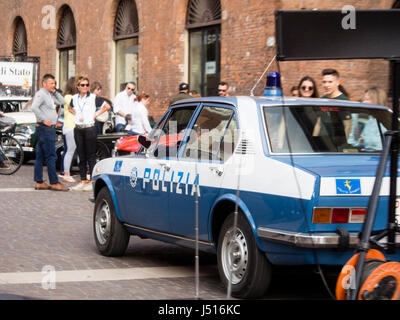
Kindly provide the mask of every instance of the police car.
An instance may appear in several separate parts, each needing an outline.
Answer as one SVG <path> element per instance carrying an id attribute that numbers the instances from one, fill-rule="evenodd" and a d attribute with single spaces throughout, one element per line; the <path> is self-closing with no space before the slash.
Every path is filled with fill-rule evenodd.
<path id="1" fill-rule="evenodd" d="M 216 253 L 220 277 L 225 285 L 231 280 L 233 296 L 242 297 L 258 297 L 269 287 L 272 265 L 303 265 L 307 264 L 342 265 L 353 255 L 372 190 L 385 132 L 390 129 L 392 113 L 388 108 L 348 101 L 283 97 L 216 97 L 182 100 L 171 106 L 146 139 L 138 155 L 109 158 L 96 163 L 93 173 L 95 204 L 93 224 L 95 240 L 100 253 L 106 256 L 123 256 L 131 235 L 156 239 L 194 248 L 197 230 L 199 249 Z M 386 228 L 389 190 L 389 172 L 383 182 L 374 230 Z"/>

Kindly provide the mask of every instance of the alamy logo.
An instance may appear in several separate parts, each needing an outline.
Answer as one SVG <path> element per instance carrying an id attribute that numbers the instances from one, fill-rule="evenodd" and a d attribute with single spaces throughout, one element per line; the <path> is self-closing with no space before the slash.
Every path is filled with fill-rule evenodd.
<path id="1" fill-rule="evenodd" d="M 346 30 L 353 29 L 353 30 L 356 29 L 356 10 L 354 6 L 350 5 L 346 5 L 342 7 L 342 14 L 346 14 L 345 15 L 342 19 L 341 24 L 342 28 Z"/>
<path id="2" fill-rule="evenodd" d="M 42 268 L 42 272 L 41 272 L 43 276 L 42 278 L 41 285 L 44 290 L 56 289 L 56 272 L 55 267 L 50 265 L 47 265 Z"/>
<path id="3" fill-rule="evenodd" d="M 43 7 L 41 12 L 44 16 L 42 19 L 41 25 L 44 30 L 52 30 L 56 29 L 56 10 L 54 6 L 50 5 L 47 5 Z"/>

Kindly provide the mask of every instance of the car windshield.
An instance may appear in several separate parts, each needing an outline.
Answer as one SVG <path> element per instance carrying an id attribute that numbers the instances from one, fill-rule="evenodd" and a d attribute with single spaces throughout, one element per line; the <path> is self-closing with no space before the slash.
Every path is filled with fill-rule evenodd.
<path id="1" fill-rule="evenodd" d="M 391 128 L 391 113 L 383 109 L 379 109 L 356 107 L 324 106 L 303 106 L 267 107 L 263 108 L 268 137 L 272 152 L 279 153 L 313 153 L 317 152 L 340 153 L 357 153 L 380 152 L 383 146 L 384 133 Z"/>
<path id="2" fill-rule="evenodd" d="M 17 101 L 0 101 L 0 111 L 5 113 L 12 112 L 17 112 L 22 111 L 21 104 L 21 102 Z"/>

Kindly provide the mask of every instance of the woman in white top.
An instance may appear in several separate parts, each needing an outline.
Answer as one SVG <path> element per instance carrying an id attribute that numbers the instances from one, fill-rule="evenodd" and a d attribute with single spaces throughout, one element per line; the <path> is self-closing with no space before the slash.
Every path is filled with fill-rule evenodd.
<path id="1" fill-rule="evenodd" d="M 111 108 L 105 101 L 105 100 L 89 92 L 89 79 L 83 75 L 76 78 L 76 85 L 79 93 L 73 96 L 68 110 L 75 115 L 74 123 L 75 123 L 74 135 L 78 153 L 81 183 L 71 189 L 76 190 L 85 190 L 89 191 L 92 189 L 91 178 L 93 169 L 96 163 L 96 146 L 97 134 L 95 124 L 95 118 L 99 115 L 107 111 Z M 87 180 L 87 165 L 89 168 L 90 180 Z"/>
<path id="2" fill-rule="evenodd" d="M 75 85 L 75 77 L 71 77 L 67 82 L 64 99 L 66 103 L 64 106 L 64 122 L 63 126 L 64 144 L 64 148 L 63 163 L 64 173 L 60 176 L 64 182 L 74 183 L 75 181 L 70 174 L 70 169 L 74 153 L 76 149 L 74 134 L 74 126 L 75 128 L 74 119 L 74 115 L 70 112 L 68 108 L 73 96 L 77 91 Z"/>
<path id="3" fill-rule="evenodd" d="M 149 94 L 142 93 L 137 96 L 137 101 L 132 107 L 131 111 L 132 119 L 130 127 L 129 134 L 133 135 L 137 135 L 148 134 L 152 129 L 149 122 L 148 117 L 148 112 L 147 108 L 149 105 L 151 100 Z"/>

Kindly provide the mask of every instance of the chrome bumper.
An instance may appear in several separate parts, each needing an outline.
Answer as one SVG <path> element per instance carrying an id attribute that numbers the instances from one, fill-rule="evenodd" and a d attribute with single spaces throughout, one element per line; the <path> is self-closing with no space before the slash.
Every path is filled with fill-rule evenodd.
<path id="1" fill-rule="evenodd" d="M 335 233 L 306 233 L 292 232 L 274 229 L 260 227 L 257 229 L 257 233 L 260 238 L 271 241 L 278 242 L 305 248 L 337 248 L 339 245 L 340 236 Z M 349 233 L 349 247 L 356 247 L 359 242 L 358 233 Z"/>

